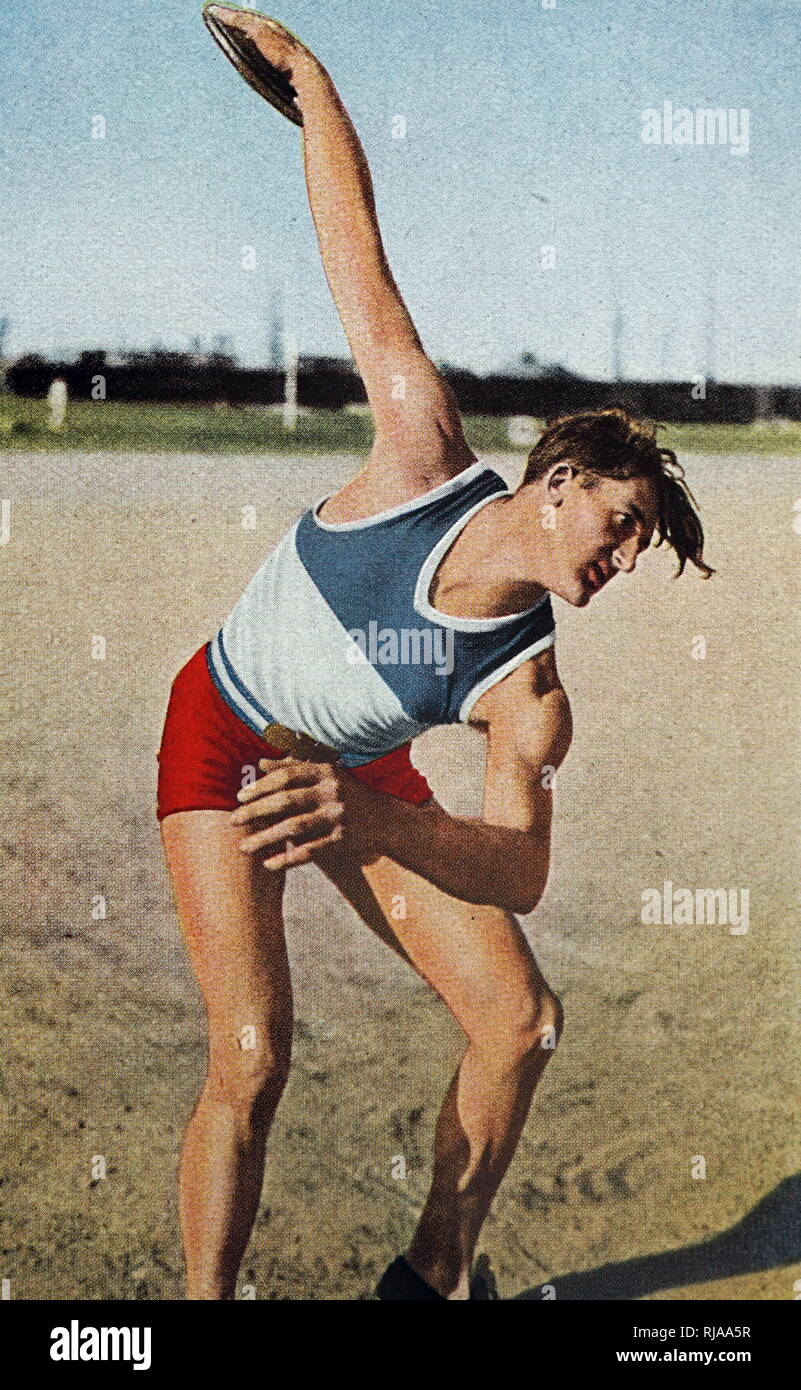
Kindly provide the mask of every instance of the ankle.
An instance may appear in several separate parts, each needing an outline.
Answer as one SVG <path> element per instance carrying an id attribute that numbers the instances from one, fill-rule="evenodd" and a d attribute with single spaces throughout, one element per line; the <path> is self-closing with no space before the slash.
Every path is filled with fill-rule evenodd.
<path id="1" fill-rule="evenodd" d="M 467 1300 L 470 1296 L 470 1266 L 465 1267 L 463 1263 L 415 1251 L 413 1245 L 405 1256 L 408 1263 L 421 1278 L 445 1298 L 449 1300 Z"/>

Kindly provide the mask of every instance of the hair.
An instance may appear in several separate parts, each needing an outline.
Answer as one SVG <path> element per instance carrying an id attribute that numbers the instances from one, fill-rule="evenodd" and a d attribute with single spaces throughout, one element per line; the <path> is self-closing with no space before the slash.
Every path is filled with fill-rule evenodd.
<path id="1" fill-rule="evenodd" d="M 684 470 L 672 450 L 657 446 L 655 425 L 635 418 L 619 405 L 597 410 L 589 410 L 557 418 L 549 423 L 529 455 L 521 486 L 539 480 L 557 463 L 569 461 L 585 479 L 579 478 L 581 487 L 593 487 L 604 478 L 623 479 L 643 477 L 655 482 L 658 498 L 658 518 L 655 529 L 657 546 L 665 542 L 674 550 L 680 564 L 673 578 L 681 575 L 688 559 L 708 578 L 716 571 L 703 560 L 704 535 L 695 500 L 684 479 Z"/>

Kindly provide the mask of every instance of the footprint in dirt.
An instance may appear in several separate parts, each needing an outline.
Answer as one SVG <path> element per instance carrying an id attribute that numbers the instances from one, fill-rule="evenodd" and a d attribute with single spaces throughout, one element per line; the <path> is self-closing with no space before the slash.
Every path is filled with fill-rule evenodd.
<path id="1" fill-rule="evenodd" d="M 408 1164 L 419 1164 L 422 1160 L 420 1128 L 424 1112 L 423 1107 L 416 1107 L 408 1111 L 399 1109 L 394 1110 L 390 1117 L 390 1130 L 393 1140 L 398 1146 L 398 1152 L 402 1153 Z"/>
<path id="2" fill-rule="evenodd" d="M 594 1205 L 637 1197 L 650 1183 L 650 1168 L 648 1156 L 655 1146 L 645 1143 L 627 1151 L 619 1145 L 608 1146 L 589 1158 L 580 1155 L 559 1165 L 551 1178 L 541 1178 L 538 1182 L 524 1181 L 514 1194 L 525 1210 L 543 1214 L 560 1205 L 590 1203 Z"/>
<path id="3" fill-rule="evenodd" d="M 561 1115 L 581 1107 L 591 1107 L 595 1100 L 594 1092 L 598 1083 L 596 1079 L 586 1080 L 557 1087 L 549 1092 L 547 1104 Z"/>

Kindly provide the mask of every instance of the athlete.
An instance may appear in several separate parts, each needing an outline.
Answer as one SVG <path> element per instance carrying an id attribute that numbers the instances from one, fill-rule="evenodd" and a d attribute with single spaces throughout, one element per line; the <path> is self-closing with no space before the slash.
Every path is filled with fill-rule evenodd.
<path id="1" fill-rule="evenodd" d="M 615 408 L 567 417 L 546 428 L 515 491 L 475 457 L 464 436 L 454 394 L 427 355 L 386 262 L 363 148 L 328 73 L 303 45 L 274 22 L 219 5 L 218 15 L 247 34 L 294 86 L 302 115 L 306 181 L 325 272 L 373 413 L 376 440 L 360 475 L 304 514 L 256 574 L 216 636 L 193 656 L 173 682 L 159 755 L 159 820 L 183 935 L 209 1014 L 209 1072 L 184 1138 L 178 1179 L 189 1299 L 230 1300 L 261 1197 L 266 1139 L 289 1071 L 294 1016 L 281 902 L 287 869 L 312 861 L 320 867 L 372 929 L 436 990 L 464 1031 L 467 1045 L 438 1117 L 430 1192 L 407 1249 L 390 1263 L 377 1288 L 380 1299 L 470 1299 L 471 1268 L 479 1232 L 516 1148 L 533 1095 L 562 1030 L 562 1007 L 539 969 L 516 915 L 531 913 L 544 893 L 549 865 L 553 778 L 571 744 L 571 710 L 556 669 L 551 594 L 582 608 L 619 574 L 629 574 L 654 537 L 710 575 L 703 558 L 703 530 L 673 453 L 657 447 L 654 430 Z M 411 740 L 429 726 L 466 722 L 487 739 L 483 815 L 477 819 L 445 811 L 409 758 Z"/>

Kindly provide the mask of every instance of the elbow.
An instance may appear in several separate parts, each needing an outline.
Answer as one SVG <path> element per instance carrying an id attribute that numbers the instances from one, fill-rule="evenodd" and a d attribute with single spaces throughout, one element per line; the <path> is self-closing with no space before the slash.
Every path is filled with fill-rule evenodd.
<path id="1" fill-rule="evenodd" d="M 451 892 L 461 900 L 480 906 L 496 908 L 517 916 L 525 916 L 534 911 L 543 896 L 544 886 L 540 884 L 527 886 L 516 883 L 499 885 L 494 888 L 486 887 L 467 892 L 462 885 L 458 891 L 452 887 L 446 890 Z"/>
<path id="2" fill-rule="evenodd" d="M 534 911 L 539 904 L 544 894 L 548 875 L 512 885 L 510 891 L 504 895 L 505 901 L 497 904 L 514 915 L 525 916 Z"/>
<path id="3" fill-rule="evenodd" d="M 502 906 L 510 913 L 517 916 L 527 916 L 535 910 L 541 900 L 542 894 L 538 893 L 533 895 L 516 895 L 508 899 Z"/>
<path id="4" fill-rule="evenodd" d="M 494 906 L 518 916 L 526 916 L 535 910 L 544 895 L 549 875 L 549 860 L 541 855 L 529 857 L 521 855 L 516 862 L 512 859 L 507 860 L 494 878 L 494 891 L 484 900 L 487 905 Z"/>
<path id="5" fill-rule="evenodd" d="M 517 859 L 508 887 L 506 909 L 516 915 L 526 916 L 535 910 L 544 896 L 549 876 L 550 864 L 550 854 L 543 853 L 540 845 L 538 852 L 531 854 L 521 854 Z"/>

